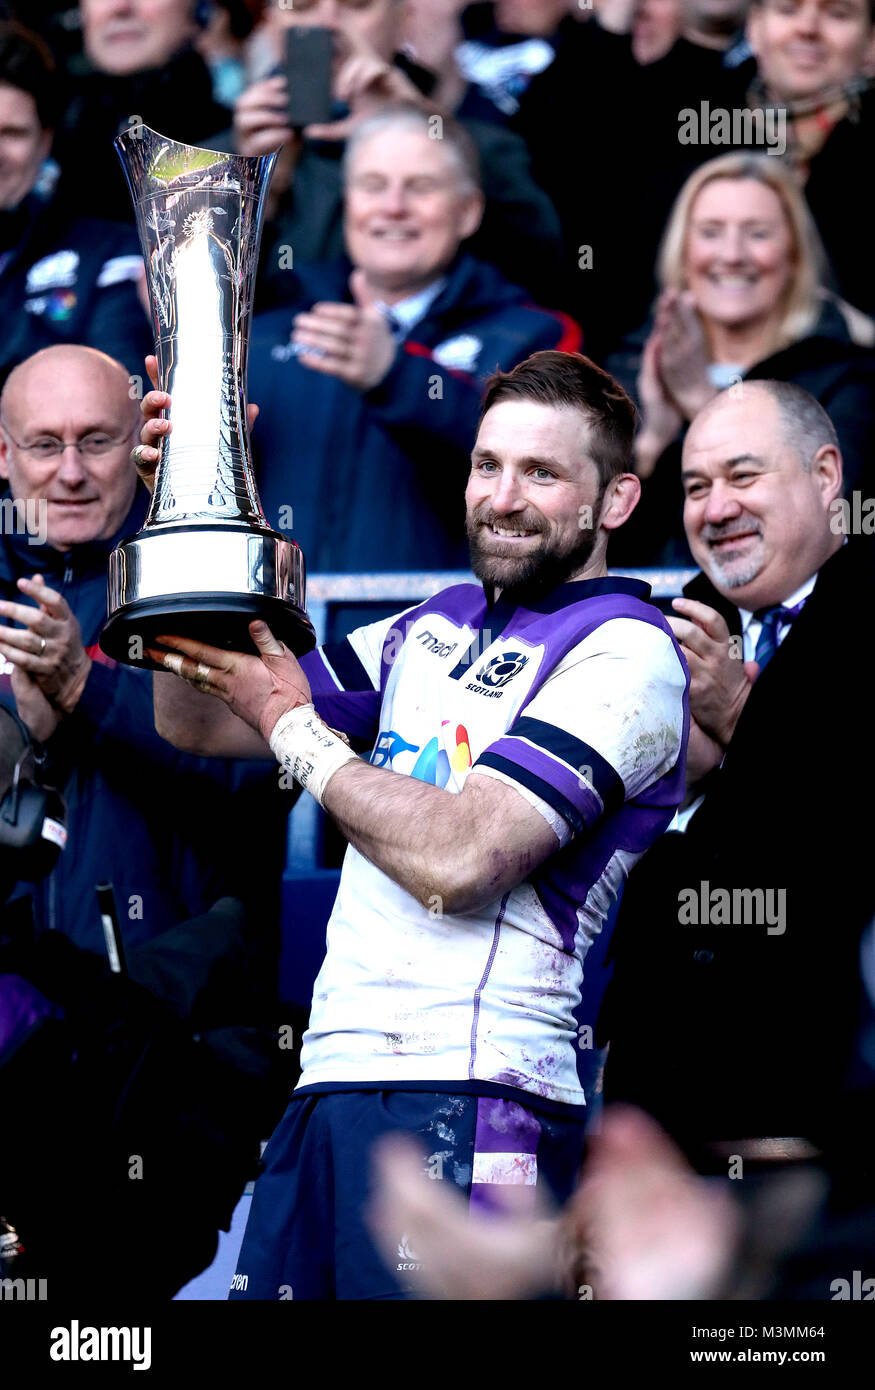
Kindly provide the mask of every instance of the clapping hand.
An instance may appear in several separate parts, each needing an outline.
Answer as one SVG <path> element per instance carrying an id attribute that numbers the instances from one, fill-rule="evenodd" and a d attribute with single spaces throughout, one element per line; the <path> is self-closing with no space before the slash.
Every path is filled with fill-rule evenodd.
<path id="1" fill-rule="evenodd" d="M 715 610 L 702 603 L 686 598 L 673 600 L 673 607 L 682 617 L 667 619 L 683 651 L 691 672 L 690 703 L 691 713 L 698 726 L 724 749 L 729 745 L 736 725 L 759 669 L 755 662 L 745 662 L 737 639 L 733 643 L 725 619 Z"/>
<path id="2" fill-rule="evenodd" d="M 301 350 L 299 360 L 310 369 L 334 376 L 361 391 L 371 389 L 385 377 L 395 358 L 396 345 L 385 317 L 376 306 L 362 270 L 355 270 L 349 278 L 354 304 L 321 302 L 295 317 L 292 340 Z"/>
<path id="3" fill-rule="evenodd" d="M 690 292 L 670 289 L 663 292 L 658 302 L 655 327 L 660 341 L 659 364 L 660 378 L 670 399 L 688 422 L 718 393 L 709 376 L 709 352 L 702 322 Z"/>
<path id="4" fill-rule="evenodd" d="M 654 329 L 648 338 L 644 348 L 637 384 L 637 392 L 643 424 L 635 440 L 636 472 L 644 479 L 652 473 L 661 454 L 678 435 L 683 423 L 682 415 L 670 398 L 662 378 L 660 367 L 662 336 L 660 330 Z"/>
<path id="5" fill-rule="evenodd" d="M 18 590 L 34 602 L 27 604 L 0 600 L 0 619 L 6 619 L 20 626 L 0 626 L 0 653 L 33 683 L 45 699 L 61 714 L 73 712 L 91 670 L 91 661 L 84 648 L 80 626 L 63 595 L 48 586 L 41 575 L 17 580 Z M 40 711 L 39 718 L 41 725 L 49 722 L 40 704 L 19 675 L 18 687 L 29 708 Z"/>

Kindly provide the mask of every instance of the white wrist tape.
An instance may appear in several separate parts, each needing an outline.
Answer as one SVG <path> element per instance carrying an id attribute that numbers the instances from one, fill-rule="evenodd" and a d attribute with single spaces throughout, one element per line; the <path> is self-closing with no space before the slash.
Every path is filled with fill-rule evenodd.
<path id="1" fill-rule="evenodd" d="M 280 764 L 288 768 L 303 788 L 311 793 L 322 806 L 326 786 L 330 779 L 343 764 L 356 759 L 357 755 L 339 736 L 332 731 L 316 713 L 314 705 L 310 703 L 295 708 L 282 715 L 274 727 L 269 739 L 270 746 Z"/>

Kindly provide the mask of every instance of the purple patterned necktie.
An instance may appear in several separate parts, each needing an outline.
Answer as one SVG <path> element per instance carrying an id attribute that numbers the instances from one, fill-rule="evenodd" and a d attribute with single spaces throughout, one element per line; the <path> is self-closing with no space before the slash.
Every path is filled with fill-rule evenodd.
<path id="1" fill-rule="evenodd" d="M 779 628 L 792 622 L 798 615 L 805 603 L 804 599 L 792 608 L 779 605 L 758 610 L 752 615 L 762 624 L 753 659 L 758 663 L 761 674 L 779 646 L 778 634 Z"/>

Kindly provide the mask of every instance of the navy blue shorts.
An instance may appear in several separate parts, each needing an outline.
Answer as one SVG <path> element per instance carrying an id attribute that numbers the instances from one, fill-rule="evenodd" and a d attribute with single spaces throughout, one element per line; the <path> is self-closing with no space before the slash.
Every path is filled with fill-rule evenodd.
<path id="1" fill-rule="evenodd" d="M 264 1153 L 265 1169 L 255 1184 L 252 1205 L 229 1298 L 269 1300 L 400 1299 L 416 1294 L 416 1259 L 403 1230 L 398 1232 L 397 1259 L 389 1268 L 372 1242 L 363 1214 L 371 1189 L 370 1149 L 379 1135 L 402 1131 L 418 1138 L 424 1148 L 425 1173 L 455 1183 L 474 1205 L 488 1206 L 502 1184 L 542 1185 L 560 1204 L 572 1193 L 582 1159 L 585 1110 L 568 1107 L 568 1116 L 542 1113 L 515 1101 L 474 1095 L 378 1090 L 294 1096 Z"/>

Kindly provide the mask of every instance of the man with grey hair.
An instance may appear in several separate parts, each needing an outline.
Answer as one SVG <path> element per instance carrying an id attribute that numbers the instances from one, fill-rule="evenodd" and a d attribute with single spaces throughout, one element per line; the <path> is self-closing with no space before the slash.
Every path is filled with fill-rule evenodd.
<path id="1" fill-rule="evenodd" d="M 506 370 L 537 349 L 577 350 L 581 332 L 566 316 L 536 308 L 493 267 L 474 259 L 463 247 L 479 225 L 485 202 L 478 181 L 476 151 L 465 131 L 450 120 L 442 121 L 440 139 L 433 138 L 433 119 L 417 107 L 401 103 L 359 123 L 349 142 L 345 160 L 344 233 L 348 257 L 288 273 L 297 313 L 282 309 L 255 318 L 251 342 L 250 394 L 261 406 L 254 438 L 261 495 L 270 524 L 293 531 L 313 571 L 449 568 L 467 565 L 455 480 L 467 475 L 469 444 L 476 429 L 482 381 L 496 366 Z M 288 443 L 290 418 L 296 423 L 292 449 Z"/>
<path id="2" fill-rule="evenodd" d="M 340 161 L 345 143 L 358 123 L 399 100 L 416 104 L 438 124 L 452 114 L 438 91 L 438 75 L 402 54 L 407 6 L 403 0 L 359 0 L 354 4 L 331 0 L 307 0 L 307 4 L 272 0 L 266 7 L 262 30 L 272 44 L 276 69 L 244 91 L 235 106 L 231 146 L 243 155 L 265 155 L 283 145 L 273 177 L 259 273 L 260 305 L 288 302 L 288 251 L 304 263 L 338 256 L 342 250 Z M 561 239 L 559 220 L 551 200 L 532 176 L 530 154 L 521 135 L 493 121 L 465 118 L 465 124 L 481 155 L 486 200 L 485 215 L 476 235 L 475 253 L 538 297 L 555 296 L 560 288 L 556 275 Z M 327 27 L 333 34 L 332 113 L 328 123 L 293 130 L 289 123 L 289 75 L 285 59 L 286 27 Z"/>
<path id="3" fill-rule="evenodd" d="M 685 530 L 692 553 L 707 578 L 695 581 L 673 605 L 681 617 L 672 621 L 675 634 L 683 645 L 694 677 L 692 711 L 700 730 L 723 750 L 727 748 L 756 678 L 774 654 L 813 589 L 821 566 L 842 544 L 842 535 L 829 523 L 839 513 L 831 505 L 841 496 L 841 456 L 833 423 L 812 395 L 790 382 L 750 382 L 711 403 L 696 418 L 685 441 L 682 464 Z M 727 601 L 738 611 L 743 649 L 729 643 L 733 613 L 725 611 Z M 701 740 L 702 763 L 688 766 L 688 784 L 710 761 L 709 751 Z"/>
<path id="4" fill-rule="evenodd" d="M 757 380 L 722 393 L 695 418 L 685 440 L 682 465 L 687 539 L 702 571 L 676 603 L 672 626 L 691 668 L 691 735 L 687 765 L 688 805 L 630 876 L 615 937 L 616 967 L 602 1016 L 602 1033 L 611 1039 L 604 1097 L 641 1104 L 681 1141 L 701 1170 L 737 1177 L 768 1164 L 815 1160 L 840 1096 L 853 1038 L 860 933 L 875 912 L 869 819 L 859 813 L 860 772 L 853 731 L 870 704 L 868 616 L 875 596 L 872 526 L 856 524 L 861 512 L 842 498 L 842 462 L 832 423 L 812 396 L 793 384 Z"/>

